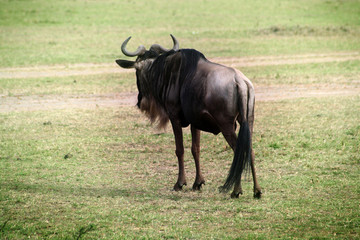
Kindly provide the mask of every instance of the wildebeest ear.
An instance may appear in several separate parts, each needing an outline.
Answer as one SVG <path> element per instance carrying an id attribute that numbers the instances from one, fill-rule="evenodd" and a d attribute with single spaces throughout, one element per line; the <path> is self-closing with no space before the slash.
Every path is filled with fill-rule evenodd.
<path id="1" fill-rule="evenodd" d="M 134 63 L 134 61 L 122 60 L 118 59 L 117 61 L 116 59 L 116 62 L 120 67 L 125 68 L 134 68 L 135 61 Z"/>

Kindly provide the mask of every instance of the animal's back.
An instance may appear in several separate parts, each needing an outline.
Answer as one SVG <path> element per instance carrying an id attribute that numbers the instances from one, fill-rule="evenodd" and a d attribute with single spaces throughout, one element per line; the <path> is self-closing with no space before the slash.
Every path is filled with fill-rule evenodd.
<path id="1" fill-rule="evenodd" d="M 234 69 L 213 63 L 205 59 L 200 59 L 197 64 L 196 74 L 194 75 L 192 79 L 185 82 L 182 88 L 181 97 L 181 102 L 184 115 L 188 122 L 194 125 L 199 129 L 217 134 L 221 131 L 218 125 L 219 122 L 228 121 L 229 123 L 234 122 L 238 113 L 238 100 L 239 96 L 236 83 L 236 72 Z"/>

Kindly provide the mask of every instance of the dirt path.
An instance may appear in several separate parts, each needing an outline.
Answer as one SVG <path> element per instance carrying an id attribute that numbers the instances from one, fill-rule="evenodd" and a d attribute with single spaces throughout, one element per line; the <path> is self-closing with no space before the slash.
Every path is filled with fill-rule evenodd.
<path id="1" fill-rule="evenodd" d="M 301 64 L 312 63 L 340 62 L 354 60 L 360 60 L 360 52 L 354 51 L 356 52 L 339 52 L 323 54 L 308 54 L 280 56 L 259 56 L 255 57 L 233 58 L 215 58 L 210 60 L 221 63 L 227 66 L 236 67 L 247 67 L 260 66 L 283 65 Z"/>
<path id="2" fill-rule="evenodd" d="M 92 94 L 86 95 L 75 95 L 17 96 L 13 97 L 5 96 L 0 96 L 0 112 L 26 111 L 45 110 L 72 108 L 80 108 L 85 109 L 101 107 L 110 107 L 135 106 L 137 99 L 137 93 L 133 92 L 122 92 L 96 95 Z M 320 84 L 315 85 L 270 85 L 272 86 L 258 85 L 255 86 L 257 101 L 271 101 L 285 99 L 290 99 L 308 97 L 313 97 L 353 95 L 360 95 L 360 85 Z M 0 79 L 54 77 L 114 73 L 120 73 L 133 72 L 133 70 L 125 70 L 118 67 L 114 64 L 77 64 L 65 66 L 45 66 L 21 68 L 0 68 Z M 330 62 L 354 60 L 360 60 L 360 52 L 339 52 L 341 53 L 319 54 L 311 54 L 284 56 L 271 56 L 257 57 L 235 58 L 216 58 L 211 60 L 233 67 L 250 66 L 282 65 L 289 64 Z"/>
<path id="3" fill-rule="evenodd" d="M 137 92 L 123 92 L 123 93 L 95 95 L 91 94 L 87 95 L 62 95 L 34 96 L 0 97 L 0 112 L 27 111 L 45 110 L 64 109 L 74 108 L 87 109 L 94 109 L 100 107 L 110 107 L 135 106 L 137 99 Z M 255 86 L 256 92 L 256 101 L 275 101 L 285 99 L 290 99 L 311 97 L 338 96 L 360 95 L 360 86 L 328 85 L 314 85 L 310 86 L 306 85 L 299 85 L 263 86 Z"/>
<path id="4" fill-rule="evenodd" d="M 47 110 L 76 108 L 89 109 L 100 107 L 111 107 L 130 106 L 136 104 L 137 97 L 137 93 L 124 92 L 126 93 L 108 94 L 98 95 L 93 94 L 85 95 L 54 95 L 40 96 L 36 95 L 28 96 L 6 97 L 0 97 L 0 112 L 25 111 Z"/>
<path id="5" fill-rule="evenodd" d="M 118 73 L 126 73 L 133 72 L 133 70 L 123 69 L 117 66 L 115 62 L 110 63 L 96 64 L 89 63 L 85 64 L 60 65 L 50 66 L 23 67 L 17 68 L 0 68 L 0 79 L 30 78 L 51 77 L 58 77 L 101 74 Z M 360 60 L 360 52 L 355 51 L 353 52 L 339 52 L 323 54 L 307 54 L 297 55 L 275 56 L 262 56 L 252 57 L 230 58 L 223 57 L 210 59 L 212 61 L 232 67 L 244 67 L 261 66 L 276 65 L 295 64 L 312 63 L 333 62 L 337 62 L 353 60 Z"/>

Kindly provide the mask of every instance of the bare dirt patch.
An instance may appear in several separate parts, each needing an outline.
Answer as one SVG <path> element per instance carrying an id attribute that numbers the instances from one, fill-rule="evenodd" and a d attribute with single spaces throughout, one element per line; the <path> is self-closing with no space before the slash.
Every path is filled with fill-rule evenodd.
<path id="1" fill-rule="evenodd" d="M 131 92 L 125 92 L 121 93 L 99 94 L 77 95 L 54 95 L 40 96 L 36 95 L 28 96 L 22 96 L 6 97 L 4 96 L 0 98 L 0 112 L 25 111 L 48 110 L 74 108 L 90 109 L 100 107 L 112 107 L 131 106 L 131 105 L 135 106 L 137 98 L 137 93 Z"/>
<path id="2" fill-rule="evenodd" d="M 217 58 L 211 59 L 215 62 L 218 62 L 228 66 L 235 67 L 247 67 L 260 66 L 283 65 L 299 64 L 314 63 L 339 62 L 354 60 L 360 60 L 360 52 L 336 52 L 338 53 L 316 54 L 306 54 L 286 56 L 259 56 L 255 57 L 233 58 Z"/>
<path id="3" fill-rule="evenodd" d="M 29 67 L 9 68 L 0 68 L 0 79 L 30 78 L 53 77 L 61 77 L 71 76 L 90 75 L 105 74 L 116 73 L 122 73 L 131 72 L 134 70 L 128 69 L 123 69 L 118 67 L 115 62 L 114 63 L 94 64 L 80 64 L 66 65 L 44 66 Z"/>
<path id="4" fill-rule="evenodd" d="M 264 86 L 260 85 L 255 87 L 257 101 L 274 101 L 286 99 L 304 98 L 313 97 L 339 96 L 360 95 L 360 86 L 351 85 L 329 84 L 317 84 L 315 85 L 278 85 Z"/>
<path id="5" fill-rule="evenodd" d="M 22 96 L 6 97 L 4 96 L 0 98 L 0 112 L 25 111 L 47 110 L 71 108 L 94 109 L 100 107 L 112 107 L 135 106 L 137 101 L 137 92 L 123 92 L 121 93 L 113 93 L 97 95 L 92 94 L 86 95 L 62 95 L 40 96 Z M 289 85 L 267 86 L 261 85 L 255 86 L 256 92 L 256 101 L 275 101 L 285 99 L 290 99 L 312 97 L 341 96 L 360 95 L 360 87 L 358 86 L 328 84 L 326 85 Z"/>
<path id="6" fill-rule="evenodd" d="M 0 68 L 0 79 L 29 78 L 54 77 L 59 77 L 102 74 L 119 73 L 128 73 L 134 71 L 130 69 L 123 69 L 117 66 L 115 62 L 110 63 L 96 64 L 89 63 L 66 65 L 44 66 L 29 67 L 9 68 Z M 353 60 L 360 60 L 360 52 L 354 51 L 356 52 L 340 52 L 320 54 L 309 54 L 278 56 L 267 56 L 245 57 L 236 58 L 228 57 L 223 57 L 210 59 L 211 61 L 233 67 L 244 67 L 261 66 L 276 65 L 295 64 L 312 63 L 333 62 L 337 62 Z"/>
<path id="7" fill-rule="evenodd" d="M 95 94 L 81 95 L 52 95 L 40 96 L 36 95 L 30 96 L 0 96 L 0 112 L 25 111 L 46 110 L 72 108 L 120 107 L 123 106 L 135 106 L 137 99 L 137 92 L 123 92 L 121 93 Z M 315 85 L 259 85 L 255 86 L 257 101 L 269 101 L 307 97 L 311 97 L 360 95 L 360 88 L 359 84 L 351 85 L 329 84 L 319 84 Z M 61 77 L 65 76 L 98 74 L 113 73 L 124 73 L 134 71 L 119 68 L 115 63 L 107 64 L 77 64 L 65 66 L 45 66 L 21 68 L 4 68 L 0 69 L 0 79 L 5 78 L 9 79 L 22 78 Z M 309 54 L 286 56 L 269 56 L 255 57 L 233 58 L 216 58 L 212 60 L 231 67 L 277 65 L 311 63 L 360 60 L 360 52 L 338 52 L 340 53 L 317 54 Z"/>

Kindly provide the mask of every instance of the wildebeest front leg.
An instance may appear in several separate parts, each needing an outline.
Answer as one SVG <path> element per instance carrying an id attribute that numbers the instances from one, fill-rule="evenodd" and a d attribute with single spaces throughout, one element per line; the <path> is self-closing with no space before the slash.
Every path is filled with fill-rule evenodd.
<path id="1" fill-rule="evenodd" d="M 196 176 L 195 181 L 193 185 L 193 190 L 200 190 L 203 184 L 205 184 L 205 181 L 203 177 L 201 172 L 200 161 L 199 156 L 200 158 L 200 130 L 197 129 L 191 125 L 192 143 L 191 151 L 195 161 L 196 172 Z"/>
<path id="2" fill-rule="evenodd" d="M 179 172 L 178 173 L 178 179 L 175 185 L 174 186 L 174 191 L 178 191 L 182 190 L 183 185 L 187 185 L 186 181 L 184 165 L 184 152 L 183 139 L 183 135 L 181 126 L 180 122 L 175 120 L 176 121 L 171 121 L 172 126 L 175 138 L 176 147 L 176 151 L 175 152 L 178 159 Z"/>

